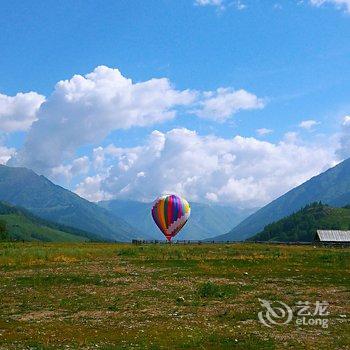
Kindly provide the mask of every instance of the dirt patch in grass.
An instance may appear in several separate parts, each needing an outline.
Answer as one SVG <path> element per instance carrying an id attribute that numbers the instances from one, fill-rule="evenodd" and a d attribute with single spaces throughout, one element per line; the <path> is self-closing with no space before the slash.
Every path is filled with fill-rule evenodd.
<path id="1" fill-rule="evenodd" d="M 30 312 L 16 317 L 16 316 L 11 317 L 16 320 L 21 322 L 36 321 L 48 320 L 61 314 L 61 312 L 57 311 L 33 311 L 35 312 Z"/>

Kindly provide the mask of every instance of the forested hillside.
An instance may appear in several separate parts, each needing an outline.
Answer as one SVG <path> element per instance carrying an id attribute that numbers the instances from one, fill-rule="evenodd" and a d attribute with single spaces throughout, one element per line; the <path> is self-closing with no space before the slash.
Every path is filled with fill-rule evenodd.
<path id="1" fill-rule="evenodd" d="M 248 239 L 250 241 L 271 241 L 294 242 L 299 241 L 306 242 L 313 241 L 317 229 L 327 229 L 346 230 L 350 229 L 350 205 L 342 208 L 334 208 L 319 202 L 316 202 L 306 206 L 299 211 L 287 217 L 266 226 L 263 231 Z"/>
<path id="2" fill-rule="evenodd" d="M 74 228 L 48 221 L 35 216 L 26 210 L 25 209 L 16 207 L 0 201 L 0 241 L 33 241 L 56 242 L 71 242 L 94 241 L 98 241 L 102 239 L 99 236 Z"/>

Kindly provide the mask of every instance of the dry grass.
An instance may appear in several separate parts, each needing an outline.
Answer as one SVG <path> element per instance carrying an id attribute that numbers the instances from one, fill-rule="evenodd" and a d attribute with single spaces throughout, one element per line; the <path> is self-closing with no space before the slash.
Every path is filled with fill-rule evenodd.
<path id="1" fill-rule="evenodd" d="M 349 309 L 349 271 L 350 249 L 258 245 L 250 244 L 220 245 L 189 245 L 185 246 L 167 245 L 158 246 L 154 245 L 136 246 L 121 244 L 1 244 L 0 249 L 0 349 L 253 349 L 348 349 L 350 344 Z M 258 298 L 282 301 L 292 306 L 299 300 L 314 302 L 318 300 L 325 300 L 330 303 L 329 328 L 325 329 L 318 326 L 296 326 L 294 322 L 286 326 L 266 327 L 259 323 L 257 314 L 261 309 Z"/>

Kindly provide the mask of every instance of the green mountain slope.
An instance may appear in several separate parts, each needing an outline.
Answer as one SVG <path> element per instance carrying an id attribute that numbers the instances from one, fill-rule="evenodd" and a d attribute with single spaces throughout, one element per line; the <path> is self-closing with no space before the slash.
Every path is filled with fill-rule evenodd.
<path id="1" fill-rule="evenodd" d="M 350 158 L 343 162 L 297 187 L 272 202 L 259 210 L 250 216 L 226 234 L 216 237 L 215 240 L 243 240 L 261 231 L 267 225 L 299 210 L 306 205 L 315 202 L 322 202 L 337 207 L 343 206 L 350 202 Z"/>
<path id="2" fill-rule="evenodd" d="M 317 229 L 350 230 L 350 208 L 335 208 L 319 203 L 314 203 L 305 207 L 299 211 L 283 219 L 266 226 L 263 231 L 248 239 L 250 241 L 266 241 L 297 242 L 295 241 L 308 242 L 313 241 Z"/>
<path id="3" fill-rule="evenodd" d="M 39 176 L 29 169 L 9 167 L 0 165 L 0 200 L 25 208 L 36 215 L 47 220 L 52 221 L 93 233 L 107 240 L 127 241 L 142 236 L 141 232 L 131 226 L 118 216 L 99 206 L 86 200 L 71 192 L 53 183 L 43 176 Z"/>
<path id="4" fill-rule="evenodd" d="M 254 210 L 242 210 L 231 207 L 225 206 L 196 203 L 191 202 L 191 215 L 189 220 L 184 227 L 176 237 L 176 239 L 195 240 L 200 240 L 215 236 L 230 229 L 234 225 L 241 221 L 250 214 Z M 100 205 L 116 214 L 121 216 L 131 225 L 139 228 L 157 239 L 163 239 L 165 238 L 154 223 L 151 214 L 152 203 L 144 203 L 135 201 L 119 200 L 112 200 L 98 203 Z"/>
<path id="5" fill-rule="evenodd" d="M 22 208 L 15 207 L 0 201 L 0 240 L 15 240 L 34 241 L 57 242 L 73 242 L 94 241 L 98 240 L 98 237 L 86 232 L 47 221 L 37 217 Z"/>

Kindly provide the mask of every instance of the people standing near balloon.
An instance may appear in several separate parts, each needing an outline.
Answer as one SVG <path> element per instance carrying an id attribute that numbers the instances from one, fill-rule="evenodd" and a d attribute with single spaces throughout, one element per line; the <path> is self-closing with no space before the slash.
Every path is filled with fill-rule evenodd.
<path id="1" fill-rule="evenodd" d="M 168 241 L 178 233 L 186 223 L 190 215 L 190 208 L 189 204 L 185 199 L 173 194 L 169 195 L 164 195 L 157 198 L 154 203 L 151 211 L 153 219 L 158 227 L 166 237 Z"/>

